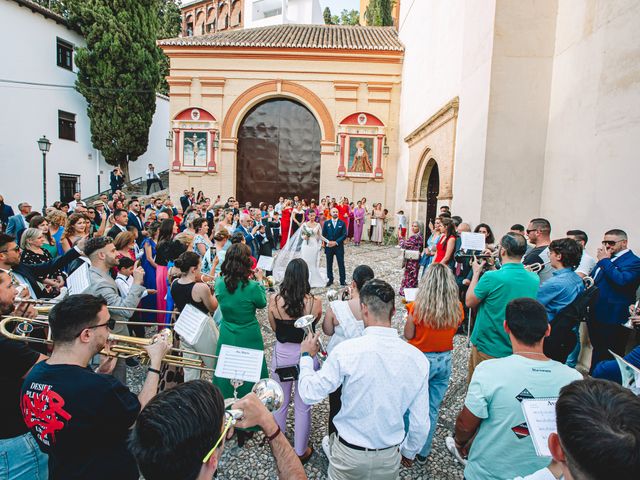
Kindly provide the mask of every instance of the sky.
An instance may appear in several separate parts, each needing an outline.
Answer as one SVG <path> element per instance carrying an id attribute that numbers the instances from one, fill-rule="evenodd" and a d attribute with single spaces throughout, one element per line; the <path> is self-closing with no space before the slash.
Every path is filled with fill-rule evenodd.
<path id="1" fill-rule="evenodd" d="M 344 9 L 350 10 L 352 9 L 359 10 L 360 2 L 359 0 L 319 0 L 323 11 L 326 6 L 328 6 L 333 14 L 338 14 Z"/>

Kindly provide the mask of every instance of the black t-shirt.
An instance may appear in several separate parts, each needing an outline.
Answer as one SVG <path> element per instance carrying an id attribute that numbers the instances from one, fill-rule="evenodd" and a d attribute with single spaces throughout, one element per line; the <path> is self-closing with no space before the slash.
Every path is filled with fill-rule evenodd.
<path id="1" fill-rule="evenodd" d="M 530 250 L 524 257 L 522 262 L 525 266 L 534 264 L 538 263 L 542 264 L 544 262 L 540 256 L 540 254 L 549 246 L 545 245 L 546 246 L 536 247 Z"/>
<path id="2" fill-rule="evenodd" d="M 140 404 L 136 396 L 112 376 L 94 373 L 90 369 L 72 365 L 51 365 L 42 361 L 34 367 L 24 381 L 21 391 L 21 408 L 25 423 L 36 439 L 42 451 L 49 454 L 49 479 L 99 479 L 138 480 L 139 474 L 134 458 L 127 450 L 126 442 L 129 428 L 135 421 L 140 409 Z"/>
<path id="3" fill-rule="evenodd" d="M 12 340 L 0 335 L 0 364 L 4 366 L 0 371 L 0 412 L 2 412 L 2 419 L 0 423 L 0 439 L 13 438 L 28 432 L 20 410 L 20 390 L 25 374 L 33 367 L 40 355 L 37 351 L 32 350 L 28 345 L 23 342 Z"/>

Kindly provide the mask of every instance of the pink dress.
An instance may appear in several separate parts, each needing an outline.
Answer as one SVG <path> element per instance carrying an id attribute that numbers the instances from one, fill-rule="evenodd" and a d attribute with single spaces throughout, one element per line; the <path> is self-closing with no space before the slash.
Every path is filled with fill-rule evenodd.
<path id="1" fill-rule="evenodd" d="M 364 225 L 365 213 L 365 209 L 361 207 L 356 207 L 353 212 L 354 222 L 353 234 L 354 244 L 359 245 L 361 241 Z"/>

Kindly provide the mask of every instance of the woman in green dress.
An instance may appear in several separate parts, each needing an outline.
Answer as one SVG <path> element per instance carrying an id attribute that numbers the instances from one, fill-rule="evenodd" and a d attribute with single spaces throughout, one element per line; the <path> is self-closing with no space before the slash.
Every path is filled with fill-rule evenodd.
<path id="1" fill-rule="evenodd" d="M 233 244 L 226 252 L 225 260 L 221 268 L 221 276 L 215 281 L 215 296 L 222 314 L 222 318 L 216 355 L 219 355 L 221 345 L 229 345 L 246 348 L 264 350 L 264 344 L 259 323 L 256 317 L 256 310 L 267 306 L 265 289 L 262 283 L 263 273 L 259 269 L 255 273 L 256 281 L 249 278 L 253 276 L 251 254 L 249 247 L 245 244 Z M 232 398 L 234 390 L 229 379 L 214 377 L 212 382 L 219 387 L 225 399 Z M 250 392 L 254 384 L 246 381 L 237 391 L 238 399 Z M 266 362 L 263 358 L 260 379 L 269 377 Z"/>

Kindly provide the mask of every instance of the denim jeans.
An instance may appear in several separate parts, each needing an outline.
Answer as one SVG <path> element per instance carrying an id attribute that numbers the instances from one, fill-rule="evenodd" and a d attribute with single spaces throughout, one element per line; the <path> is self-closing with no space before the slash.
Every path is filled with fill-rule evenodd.
<path id="1" fill-rule="evenodd" d="M 36 441 L 30 433 L 26 433 L 17 437 L 6 439 L 0 439 L 0 480 L 48 480 L 48 456 L 40 451 Z"/>
<path id="2" fill-rule="evenodd" d="M 577 342 L 572 352 L 568 356 L 566 361 L 566 365 L 572 368 L 575 368 L 580 354 L 581 346 L 579 328 L 579 323 L 572 330 L 575 334 L 577 338 Z"/>
<path id="3" fill-rule="evenodd" d="M 429 410 L 430 428 L 427 439 L 419 454 L 420 456 L 425 457 L 429 455 L 437 424 L 439 408 L 447 390 L 452 368 L 452 351 L 444 352 L 425 352 L 424 354 L 429 361 L 430 366 L 429 373 Z M 405 432 L 408 431 L 409 413 L 407 410 L 404 417 L 405 423 Z"/>

